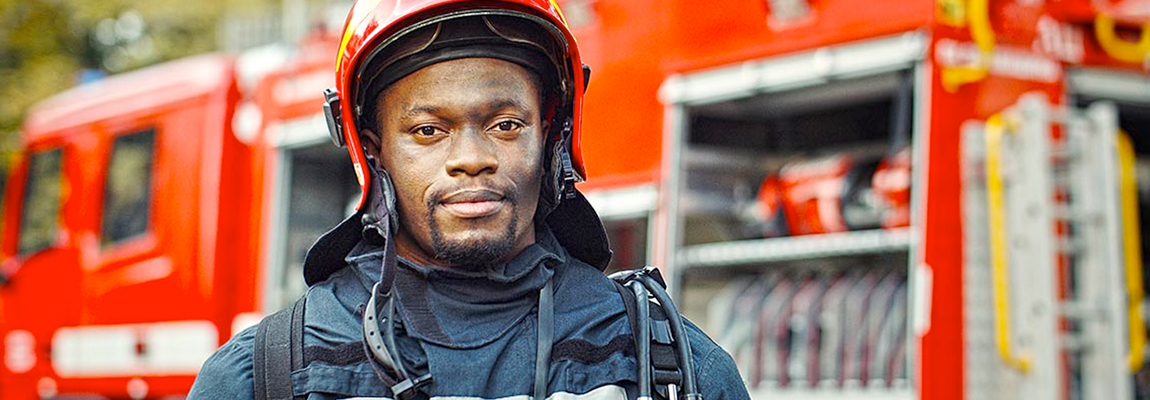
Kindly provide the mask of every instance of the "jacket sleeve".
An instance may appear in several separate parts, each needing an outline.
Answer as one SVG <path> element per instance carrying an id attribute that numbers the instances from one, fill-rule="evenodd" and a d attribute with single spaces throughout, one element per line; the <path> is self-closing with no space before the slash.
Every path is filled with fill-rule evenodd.
<path id="1" fill-rule="evenodd" d="M 698 328 L 687 321 L 687 330 L 694 362 L 694 367 L 697 383 L 704 400 L 750 400 L 749 393 L 732 357 Z"/>
<path id="2" fill-rule="evenodd" d="M 230 340 L 205 361 L 186 399 L 191 400 L 224 400 L 228 399 L 243 400 L 253 400 L 253 371 L 252 350 L 254 342 L 256 326 L 253 326 L 241 332 Z"/>

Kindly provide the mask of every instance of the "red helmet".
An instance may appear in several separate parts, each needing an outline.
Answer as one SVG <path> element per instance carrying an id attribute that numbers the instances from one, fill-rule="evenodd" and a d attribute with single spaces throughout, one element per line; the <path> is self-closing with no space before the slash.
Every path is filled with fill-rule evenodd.
<path id="1" fill-rule="evenodd" d="M 357 0 L 349 13 L 340 44 L 336 64 L 336 87 L 326 91 L 324 108 L 333 142 L 338 146 L 346 145 L 362 192 L 357 208 L 362 209 L 368 197 L 370 179 L 365 178 L 369 167 L 360 138 L 360 127 L 372 106 L 371 91 L 380 85 L 376 78 L 389 69 L 413 68 L 412 62 L 405 65 L 397 61 L 418 54 L 426 48 L 409 44 L 438 40 L 438 26 L 433 30 L 426 28 L 467 18 L 481 18 L 496 37 L 511 45 L 527 46 L 535 54 L 542 53 L 550 64 L 554 96 L 553 132 L 549 133 L 549 144 L 554 144 L 551 164 L 558 194 L 573 189 L 574 183 L 582 180 L 585 175 L 580 149 L 581 107 L 589 72 L 582 63 L 576 42 L 555 0 Z M 411 71 L 382 79 L 384 87 Z M 495 26 L 490 20 L 508 21 L 513 23 Z M 435 35 L 425 35 L 426 31 L 434 31 Z M 429 64 L 413 64 L 417 68 Z"/>

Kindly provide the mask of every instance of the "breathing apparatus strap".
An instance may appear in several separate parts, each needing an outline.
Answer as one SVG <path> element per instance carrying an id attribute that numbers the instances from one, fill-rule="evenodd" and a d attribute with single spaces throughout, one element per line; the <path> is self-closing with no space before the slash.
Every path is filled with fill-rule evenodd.
<path id="1" fill-rule="evenodd" d="M 649 347 L 649 357 L 637 357 L 640 367 L 640 380 L 645 375 L 649 376 L 649 382 L 655 389 L 654 395 L 661 399 L 675 400 L 681 397 L 672 388 L 683 388 L 682 398 L 686 400 L 702 400 L 695 378 L 690 348 L 682 318 L 665 290 L 665 285 L 657 268 L 649 266 L 642 269 L 617 272 L 609 276 L 616 282 L 616 287 L 624 301 L 624 305 L 636 340 L 637 349 L 641 350 L 645 347 Z M 649 311 L 649 318 L 642 317 L 640 302 L 645 303 Z M 640 343 L 641 336 L 648 336 L 648 344 Z M 645 291 L 651 298 L 638 295 Z M 650 307 L 652 298 L 655 300 L 655 307 Z M 645 390 L 640 387 L 640 397 Z"/>
<path id="2" fill-rule="evenodd" d="M 548 394 L 547 387 L 549 382 L 550 362 L 553 342 L 554 318 L 553 286 L 552 279 L 549 278 L 544 286 L 540 291 L 538 309 L 538 320 L 536 366 L 534 381 L 534 400 L 545 400 Z"/>
<path id="3" fill-rule="evenodd" d="M 291 372 L 301 368 L 303 363 L 303 346 L 302 341 L 304 312 L 306 307 L 306 296 L 301 296 L 292 306 L 279 311 L 265 318 L 258 326 L 253 351 L 253 392 L 255 400 L 302 400 L 306 396 L 294 396 L 292 390 Z"/>

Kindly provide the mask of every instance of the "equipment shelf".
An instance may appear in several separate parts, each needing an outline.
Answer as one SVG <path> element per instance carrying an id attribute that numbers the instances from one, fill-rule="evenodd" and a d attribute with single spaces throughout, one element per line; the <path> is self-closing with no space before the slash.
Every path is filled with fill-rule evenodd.
<path id="1" fill-rule="evenodd" d="M 803 260 L 908 251 L 912 243 L 911 227 L 910 228 L 881 229 L 789 237 L 743 240 L 712 243 L 687 246 L 678 252 L 678 264 L 686 268 L 702 268 Z"/>

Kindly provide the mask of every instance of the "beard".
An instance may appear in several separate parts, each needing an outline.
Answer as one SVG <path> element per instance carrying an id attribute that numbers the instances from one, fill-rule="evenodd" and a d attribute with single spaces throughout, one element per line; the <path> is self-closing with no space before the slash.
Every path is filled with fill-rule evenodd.
<path id="1" fill-rule="evenodd" d="M 516 228 L 519 222 L 518 203 L 512 196 L 507 199 L 511 210 L 512 219 L 500 235 L 494 238 L 467 239 L 453 240 L 445 237 L 435 217 L 437 207 L 431 205 L 427 217 L 435 259 L 440 261 L 447 265 L 457 267 L 469 271 L 477 272 L 485 270 L 506 257 L 516 244 Z"/>

